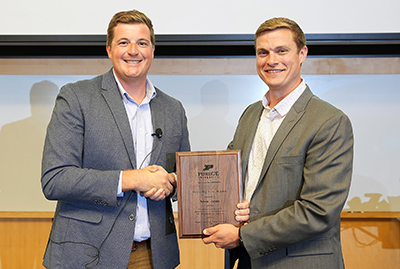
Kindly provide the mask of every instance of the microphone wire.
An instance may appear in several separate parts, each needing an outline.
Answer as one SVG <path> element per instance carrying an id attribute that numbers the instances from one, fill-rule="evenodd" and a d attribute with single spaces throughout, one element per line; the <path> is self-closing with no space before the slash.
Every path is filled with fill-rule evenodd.
<path id="1" fill-rule="evenodd" d="M 90 243 L 85 242 L 67 241 L 57 241 L 53 240 L 50 235 L 50 241 L 55 244 L 62 244 L 66 243 L 81 244 L 86 245 L 94 249 L 95 253 L 94 254 L 90 253 L 90 249 L 86 249 L 85 252 L 86 255 L 92 258 L 91 260 L 87 261 L 84 265 L 85 268 L 93 268 L 97 266 L 99 264 L 100 260 L 100 252 L 103 245 L 110 235 L 115 226 L 116 222 L 126 206 L 128 202 L 131 198 L 134 192 L 135 191 L 130 191 L 130 193 L 124 204 L 114 220 L 109 231 L 104 239 L 101 243 L 99 247 L 96 246 Z M 152 134 L 153 138 L 154 136 L 158 138 L 158 141 L 162 136 L 162 130 L 159 128 L 157 128 L 155 133 Z M 157 143 L 157 144 L 145 157 L 140 165 L 138 169 L 141 169 L 144 162 L 148 157 L 157 147 L 159 143 Z"/>

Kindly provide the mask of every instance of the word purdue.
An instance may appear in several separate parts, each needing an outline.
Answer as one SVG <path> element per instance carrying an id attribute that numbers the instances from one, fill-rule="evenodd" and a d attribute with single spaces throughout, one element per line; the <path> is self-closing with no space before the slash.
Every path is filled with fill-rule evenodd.
<path id="1" fill-rule="evenodd" d="M 201 171 L 203 172 L 198 172 L 198 178 L 219 178 L 219 171 L 209 172 L 205 172 Z"/>

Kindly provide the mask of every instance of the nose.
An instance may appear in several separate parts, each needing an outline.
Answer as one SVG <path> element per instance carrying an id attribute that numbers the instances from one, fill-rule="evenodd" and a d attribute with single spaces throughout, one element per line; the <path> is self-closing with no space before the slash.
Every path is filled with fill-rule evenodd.
<path id="1" fill-rule="evenodd" d="M 138 53 L 137 44 L 132 42 L 132 44 L 131 42 L 128 49 L 128 53 L 131 55 L 136 55 Z"/>
<path id="2" fill-rule="evenodd" d="M 273 53 L 269 53 L 267 57 L 267 63 L 269 66 L 273 66 L 277 64 L 277 56 Z"/>

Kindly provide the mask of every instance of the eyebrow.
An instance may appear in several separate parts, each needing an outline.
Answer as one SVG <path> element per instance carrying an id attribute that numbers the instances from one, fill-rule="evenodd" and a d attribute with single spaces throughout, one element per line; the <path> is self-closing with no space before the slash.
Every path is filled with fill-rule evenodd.
<path id="1" fill-rule="evenodd" d="M 280 46 L 279 46 L 274 49 L 276 50 L 280 50 L 283 49 L 290 50 L 292 49 L 288 46 L 284 45 Z"/>

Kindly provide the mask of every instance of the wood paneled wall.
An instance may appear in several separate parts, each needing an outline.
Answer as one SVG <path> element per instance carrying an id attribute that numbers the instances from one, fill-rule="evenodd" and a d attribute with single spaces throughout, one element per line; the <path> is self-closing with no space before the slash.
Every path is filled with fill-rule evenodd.
<path id="1" fill-rule="evenodd" d="M 376 212 L 352 213 L 342 212 L 341 234 L 342 246 L 345 264 L 347 269 L 387 268 L 400 268 L 400 212 Z"/>
<path id="2" fill-rule="evenodd" d="M 394 212 L 382 212 L 352 213 L 342 212 L 342 227 L 341 238 L 346 269 L 385 268 L 398 268 L 400 261 L 400 213 Z M 53 212 L 0 212 L 0 269 L 30 269 L 43 268 L 41 262 L 51 227 Z M 224 251 L 216 248 L 212 245 L 204 245 L 200 239 L 179 239 L 181 254 L 181 264 L 178 269 L 221 269 L 224 265 Z"/>

